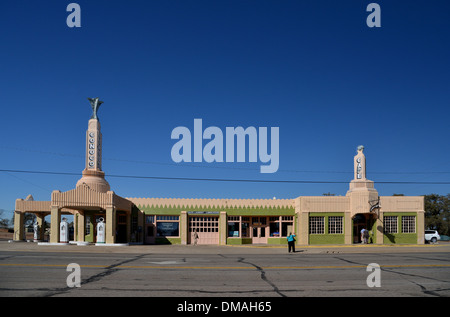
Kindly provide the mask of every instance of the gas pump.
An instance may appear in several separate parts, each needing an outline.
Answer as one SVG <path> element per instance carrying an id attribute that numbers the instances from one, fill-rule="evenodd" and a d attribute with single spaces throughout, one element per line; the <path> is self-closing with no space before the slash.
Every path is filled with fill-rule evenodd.
<path id="1" fill-rule="evenodd" d="M 68 243 L 69 241 L 69 226 L 66 218 L 63 218 L 60 224 L 60 242 L 63 243 Z"/>
<path id="2" fill-rule="evenodd" d="M 99 219 L 99 221 L 97 224 L 97 233 L 96 242 L 99 243 L 105 243 L 105 225 L 104 220 L 101 216 Z"/>

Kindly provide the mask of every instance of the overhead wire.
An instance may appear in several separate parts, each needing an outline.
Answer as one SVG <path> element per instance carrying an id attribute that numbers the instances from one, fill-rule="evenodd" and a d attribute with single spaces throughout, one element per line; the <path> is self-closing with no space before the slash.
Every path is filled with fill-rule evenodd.
<path id="1" fill-rule="evenodd" d="M 199 164 L 192 164 L 186 163 L 182 164 L 151 161 L 123 159 L 115 158 L 102 158 L 106 161 L 112 161 L 132 163 L 156 165 L 168 166 L 185 167 L 204 168 L 238 170 L 259 170 L 259 168 L 246 167 L 209 165 Z M 24 151 L 66 157 L 73 157 L 84 158 L 85 156 L 77 154 L 71 154 L 58 152 L 35 150 L 2 145 L 1 148 L 12 150 Z M 417 171 L 413 172 L 405 171 L 406 172 L 398 171 L 383 171 L 379 172 L 375 171 L 371 171 L 371 174 L 378 174 L 419 175 L 423 174 L 427 175 L 432 174 L 450 174 L 450 171 Z M 322 170 L 308 170 L 286 169 L 279 169 L 278 172 L 299 173 L 307 173 L 330 174 L 350 174 L 354 171 L 344 171 Z"/>
<path id="2" fill-rule="evenodd" d="M 125 175 L 109 174 L 105 176 L 119 178 L 142 179 L 167 180 L 188 181 L 204 181 L 227 182 L 236 182 L 269 183 L 287 183 L 310 184 L 346 184 L 349 182 L 347 181 L 313 180 L 274 180 L 252 179 L 239 179 L 217 178 L 204 178 L 182 177 L 149 176 L 131 175 Z M 67 172 L 43 171 L 20 170 L 4 169 L 0 169 L 0 172 L 19 173 L 37 174 L 56 175 L 79 176 L 79 173 Z M 450 185 L 450 182 L 435 181 L 431 182 L 417 181 L 375 181 L 379 184 L 410 184 L 433 185 Z"/>

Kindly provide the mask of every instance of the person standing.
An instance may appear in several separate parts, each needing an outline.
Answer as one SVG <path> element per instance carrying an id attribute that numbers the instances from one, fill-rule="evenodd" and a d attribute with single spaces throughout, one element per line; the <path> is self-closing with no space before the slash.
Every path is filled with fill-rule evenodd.
<path id="1" fill-rule="evenodd" d="M 290 253 L 292 248 L 293 253 L 295 253 L 295 234 L 293 234 L 290 232 L 287 238 L 288 244 L 288 253 Z"/>
<path id="2" fill-rule="evenodd" d="M 194 241 L 194 246 L 196 246 L 198 242 L 199 237 L 197 231 L 198 230 L 195 230 L 193 235 Z"/>
<path id="3" fill-rule="evenodd" d="M 367 244 L 369 243 L 369 232 L 366 228 L 364 234 L 364 243 Z"/>
<path id="4" fill-rule="evenodd" d="M 367 229 L 363 228 L 361 231 L 361 243 L 366 244 L 368 244 L 369 232 Z"/>
<path id="5" fill-rule="evenodd" d="M 364 236 L 365 228 L 361 229 L 360 233 L 361 235 L 361 243 L 364 244 Z"/>

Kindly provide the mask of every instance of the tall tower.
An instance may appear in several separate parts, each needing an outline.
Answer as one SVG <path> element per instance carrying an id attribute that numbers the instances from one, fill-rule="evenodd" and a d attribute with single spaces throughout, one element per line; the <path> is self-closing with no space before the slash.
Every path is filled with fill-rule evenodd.
<path id="1" fill-rule="evenodd" d="M 354 191 L 362 190 L 367 191 L 375 191 L 374 186 L 374 182 L 366 178 L 366 159 L 363 151 L 365 147 L 361 145 L 357 147 L 357 153 L 354 157 L 354 179 L 350 183 L 349 192 Z"/>
<path id="2" fill-rule="evenodd" d="M 76 184 L 77 187 L 83 184 L 87 185 L 91 189 L 96 191 L 105 193 L 110 190 L 110 185 L 105 179 L 105 174 L 102 170 L 102 141 L 101 126 L 97 114 L 98 109 L 103 102 L 98 99 L 100 98 L 88 98 L 91 104 L 93 111 L 91 118 L 88 123 L 88 128 L 86 134 L 86 155 L 85 168 L 82 173 L 82 177 Z"/>
<path id="3" fill-rule="evenodd" d="M 371 202 L 378 200 L 378 193 L 374 186 L 374 182 L 366 178 L 366 160 L 365 156 L 363 152 L 364 146 L 360 145 L 357 149 L 357 153 L 354 157 L 354 179 L 350 183 L 346 196 L 350 197 L 350 209 L 352 217 L 358 213 L 370 213 Z"/>

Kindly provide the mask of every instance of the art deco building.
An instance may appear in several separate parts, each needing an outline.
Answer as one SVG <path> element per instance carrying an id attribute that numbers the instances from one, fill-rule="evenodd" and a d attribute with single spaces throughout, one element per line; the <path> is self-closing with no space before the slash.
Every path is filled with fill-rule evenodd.
<path id="1" fill-rule="evenodd" d="M 33 201 L 31 194 L 28 199 L 17 199 L 15 209 L 14 240 L 22 240 L 24 236 L 23 219 L 25 213 L 34 213 L 41 228 L 40 237 L 43 237 L 42 224 L 45 216 L 51 214 L 51 226 L 50 243 L 59 243 L 61 215 L 70 214 L 74 216 L 74 230 L 73 241 L 80 243 L 96 243 L 96 225 L 102 217 L 106 223 L 106 244 L 127 243 L 159 244 L 163 243 L 182 244 L 192 244 L 194 232 L 198 234 L 198 244 L 287 244 L 286 237 L 291 232 L 296 233 L 298 245 L 321 244 L 346 244 L 361 243 L 361 229 L 367 229 L 369 233 L 368 243 L 377 244 L 390 244 L 395 243 L 424 244 L 424 196 L 379 196 L 373 181 L 366 179 L 366 160 L 363 147 L 359 146 L 354 159 L 354 177 L 349 184 L 349 189 L 345 196 L 302 196 L 291 199 L 251 199 L 123 198 L 111 191 L 102 168 L 102 141 L 101 126 L 96 114 L 101 101 L 97 99 L 90 99 L 94 112 L 88 123 L 86 135 L 86 166 L 74 189 L 64 192 L 56 190 L 52 192 L 50 201 Z"/>

